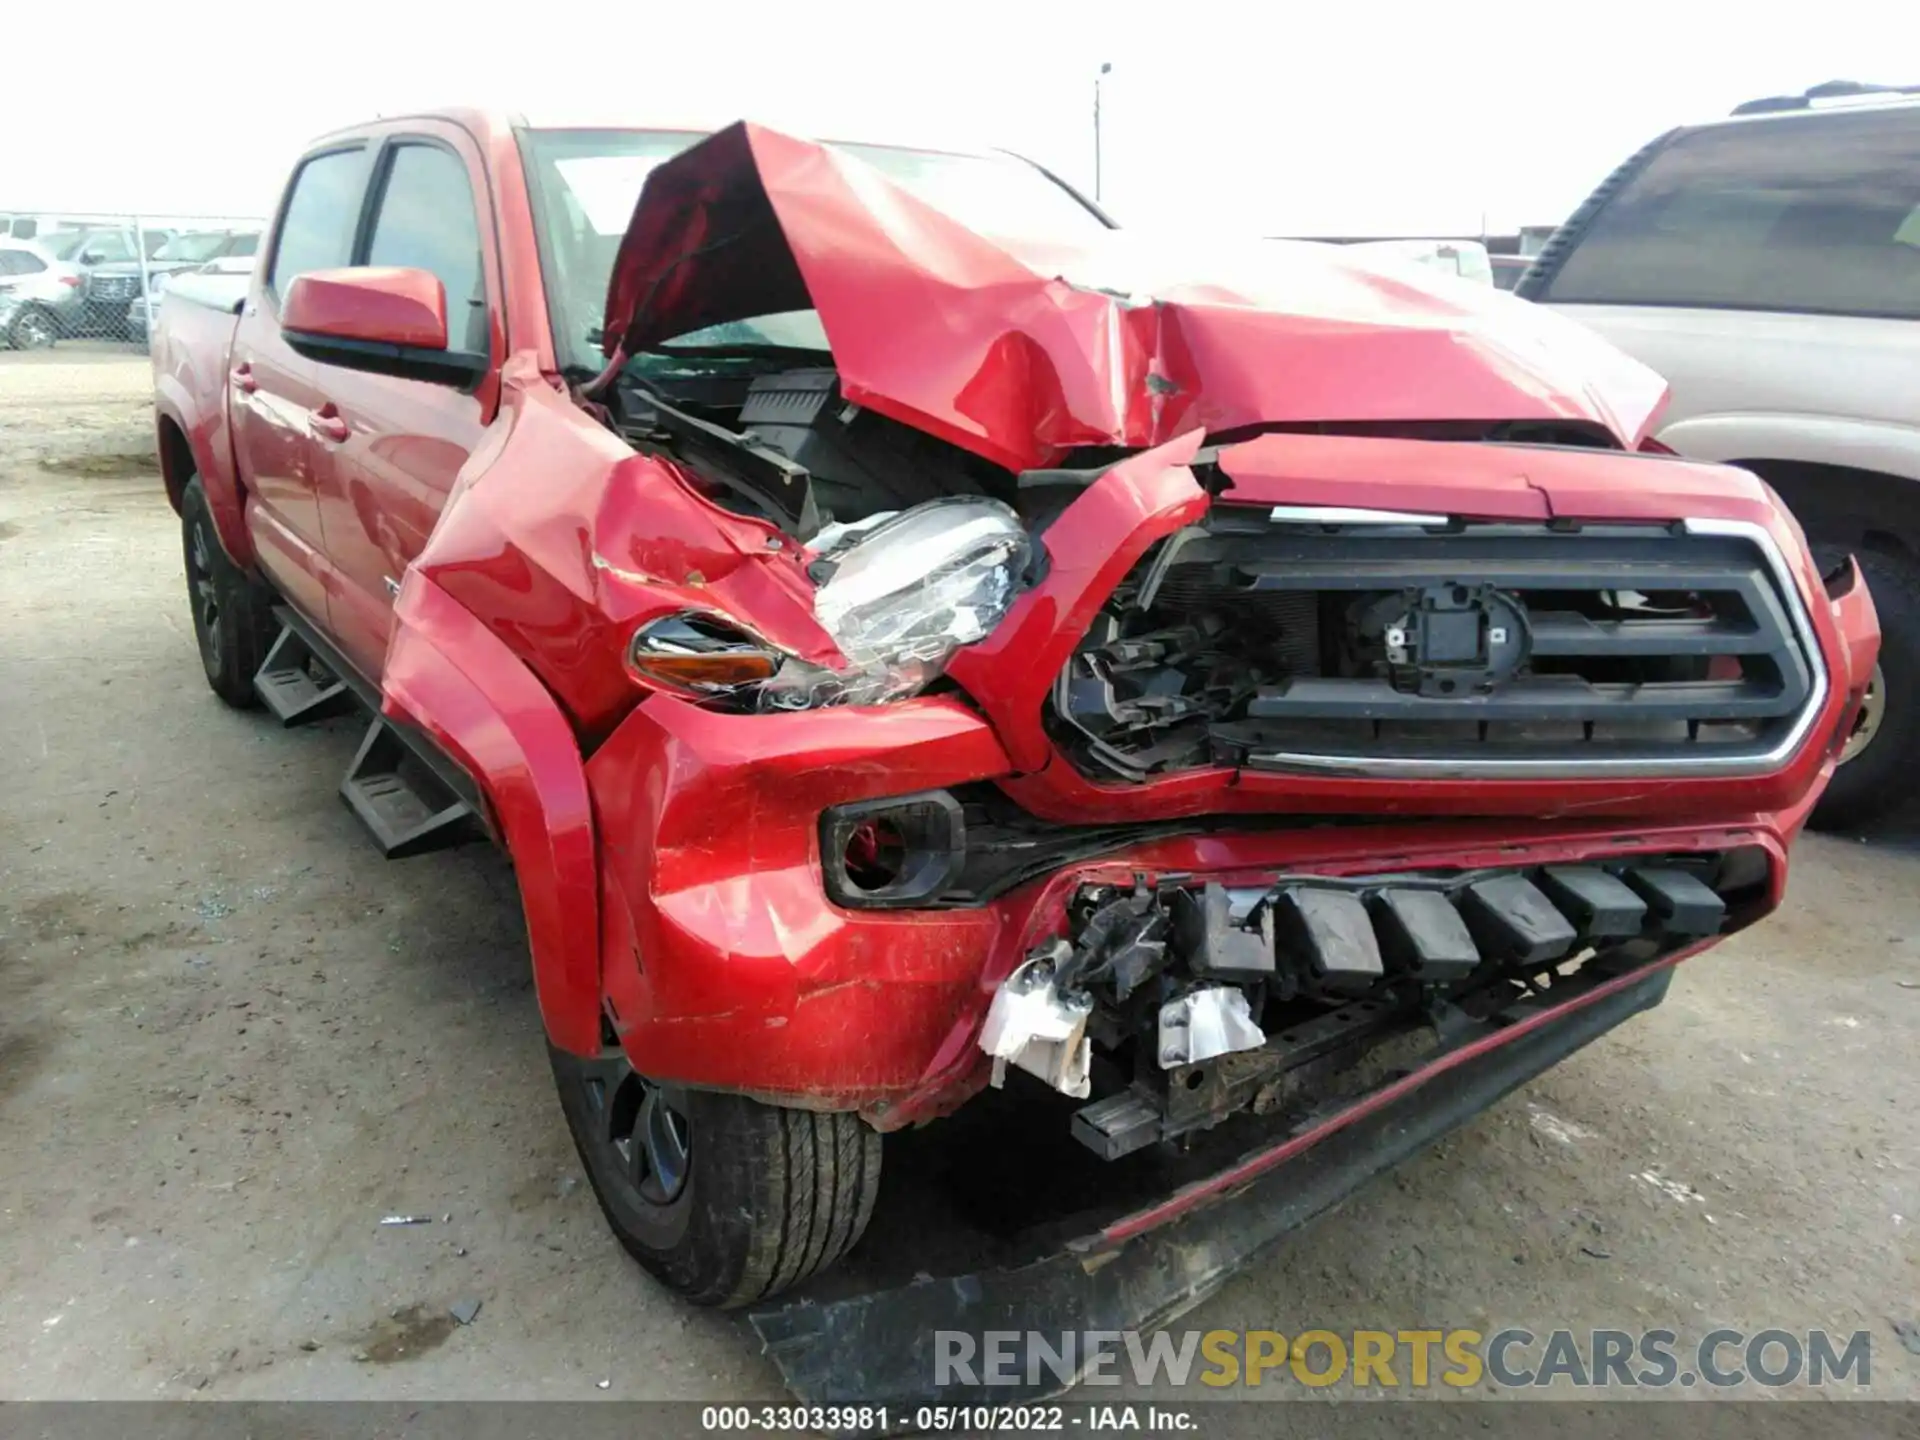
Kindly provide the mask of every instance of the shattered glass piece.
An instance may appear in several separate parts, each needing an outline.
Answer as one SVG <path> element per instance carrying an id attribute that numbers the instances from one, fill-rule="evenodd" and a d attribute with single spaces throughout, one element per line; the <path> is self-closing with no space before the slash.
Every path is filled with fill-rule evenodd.
<path id="1" fill-rule="evenodd" d="M 1203 1062 L 1222 1054 L 1258 1048 L 1267 1038 L 1254 1020 L 1245 993 L 1234 987 L 1212 987 L 1193 991 L 1163 1005 L 1159 1014 L 1158 1057 L 1162 1069 Z"/>

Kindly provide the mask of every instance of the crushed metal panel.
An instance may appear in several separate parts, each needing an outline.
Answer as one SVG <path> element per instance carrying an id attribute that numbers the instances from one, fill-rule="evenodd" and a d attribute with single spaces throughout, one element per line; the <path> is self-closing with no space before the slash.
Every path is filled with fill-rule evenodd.
<path id="1" fill-rule="evenodd" d="M 628 354 L 716 323 L 812 307 L 830 342 L 844 396 L 1017 471 L 1045 467 L 1077 445 L 1152 447 L 1195 429 L 1217 433 L 1258 423 L 1518 420 L 1589 424 L 1636 445 L 1666 400 L 1663 380 L 1572 321 L 1493 290 L 1378 272 L 1333 247 L 1272 242 L 1203 246 L 1113 230 L 1070 242 L 987 238 L 899 187 L 852 153 L 742 122 L 717 133 L 651 170 L 614 264 L 605 315 L 606 348 Z"/>
<path id="2" fill-rule="evenodd" d="M 1164 1069 L 1200 1063 L 1232 1052 L 1255 1049 L 1263 1045 L 1267 1038 L 1253 1018 L 1245 992 L 1233 987 L 1211 987 L 1192 991 L 1162 1005 L 1158 1020 L 1158 1064 Z"/>

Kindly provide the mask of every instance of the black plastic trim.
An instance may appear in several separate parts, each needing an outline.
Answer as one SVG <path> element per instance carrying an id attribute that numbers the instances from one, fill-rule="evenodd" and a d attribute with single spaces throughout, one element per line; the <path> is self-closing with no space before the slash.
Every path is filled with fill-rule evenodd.
<path id="1" fill-rule="evenodd" d="M 298 635 L 330 673 L 346 685 L 364 709 L 382 720 L 397 738 L 457 797 L 485 821 L 489 813 L 484 805 L 478 785 L 462 766 L 414 726 L 382 715 L 382 697 L 378 686 L 362 673 L 321 631 L 288 604 L 274 606 L 274 619 Z"/>
<path id="2" fill-rule="evenodd" d="M 886 909 L 928 907 L 949 886 L 964 864 L 967 848 L 967 827 L 960 801 L 943 789 L 850 803 L 827 809 L 821 816 L 821 867 L 827 895 L 837 904 L 854 909 Z M 907 840 L 906 860 L 897 879 L 881 887 L 862 886 L 849 872 L 845 858 L 848 844 L 862 822 L 889 819 Z"/>

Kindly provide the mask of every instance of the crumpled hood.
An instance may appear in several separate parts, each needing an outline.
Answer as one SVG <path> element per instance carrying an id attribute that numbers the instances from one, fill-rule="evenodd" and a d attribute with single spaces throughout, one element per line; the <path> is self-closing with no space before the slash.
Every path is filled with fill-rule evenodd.
<path id="1" fill-rule="evenodd" d="M 1071 244 L 981 235 L 903 190 L 858 157 L 751 124 L 739 122 L 664 163 L 649 175 L 612 269 L 604 343 L 631 353 L 710 325 L 812 307 L 826 330 L 845 397 L 1017 470 L 1049 465 L 1072 446 L 1152 447 L 1196 428 L 1212 434 L 1257 424 L 1568 420 L 1601 425 L 1627 447 L 1639 444 L 1666 398 L 1661 378 L 1573 322 L 1482 285 L 1379 263 L 1326 245 L 1258 241 L 1224 253 L 1118 232 Z"/>

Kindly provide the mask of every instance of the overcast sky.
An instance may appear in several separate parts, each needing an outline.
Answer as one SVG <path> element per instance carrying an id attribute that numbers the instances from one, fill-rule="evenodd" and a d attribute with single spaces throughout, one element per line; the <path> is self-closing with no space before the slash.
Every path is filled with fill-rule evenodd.
<path id="1" fill-rule="evenodd" d="M 1104 61 L 1105 200 L 1124 223 L 1276 234 L 1457 233 L 1558 221 L 1617 160 L 1669 125 L 1723 114 L 1740 100 L 1837 78 L 1920 84 L 1920 5 L 1908 0 L 1833 0 L 1781 8 L 1700 0 L 1310 5 L 1271 0 L 1082 3 L 1078 0 L 859 0 L 501 4 L 347 0 L 227 4 L 94 14 L 59 4 L 17 4 L 2 30 L 10 63 L 0 153 L 0 208 L 252 215 L 269 209 L 291 160 L 309 136 L 374 115 L 454 102 L 500 106 L 540 119 L 590 118 L 678 126 L 746 117 L 838 139 L 956 138 L 1017 148 L 1092 190 L 1092 77 Z"/>

